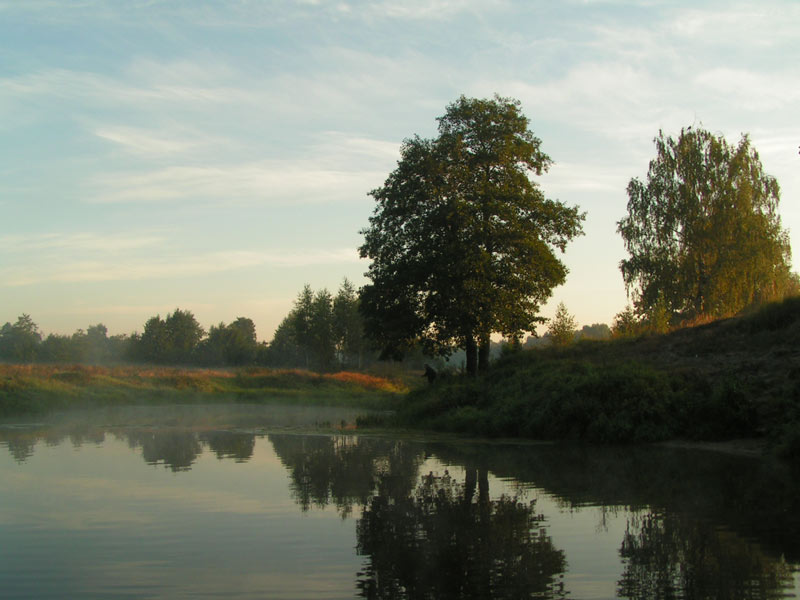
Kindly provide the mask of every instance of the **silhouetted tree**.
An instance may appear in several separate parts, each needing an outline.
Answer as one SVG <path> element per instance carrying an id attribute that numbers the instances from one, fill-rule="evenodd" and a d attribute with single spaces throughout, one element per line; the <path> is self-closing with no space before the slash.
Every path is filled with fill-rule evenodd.
<path id="1" fill-rule="evenodd" d="M 532 134 L 518 101 L 497 97 L 491 100 L 459 98 L 439 120 L 439 136 L 431 141 L 417 137 L 403 142 L 400 161 L 383 186 L 370 192 L 377 204 L 359 253 L 372 261 L 367 274 L 372 283 L 364 287 L 360 298 L 368 333 L 383 347 L 385 356 L 401 356 L 411 345 L 421 342 L 429 353 L 448 355 L 455 346 L 466 349 L 467 371 L 473 373 L 488 366 L 491 332 L 513 335 L 532 330 L 542 319 L 538 316 L 539 306 L 566 277 L 566 268 L 556 257 L 554 249 L 564 250 L 569 241 L 581 233 L 582 214 L 575 208 L 547 199 L 529 175 L 540 175 L 550 167 L 551 159 L 540 149 L 541 141 Z"/>

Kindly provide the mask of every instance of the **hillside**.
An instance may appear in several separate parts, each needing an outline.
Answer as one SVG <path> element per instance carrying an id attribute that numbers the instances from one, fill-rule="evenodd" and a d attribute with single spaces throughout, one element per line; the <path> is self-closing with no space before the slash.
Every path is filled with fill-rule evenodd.
<path id="1" fill-rule="evenodd" d="M 412 392 L 398 417 L 398 424 L 479 435 L 528 437 L 539 439 L 575 439 L 596 442 L 643 442 L 675 439 L 718 440 L 759 437 L 783 455 L 800 455 L 800 298 L 769 305 L 754 313 L 666 334 L 601 342 L 583 342 L 563 349 L 553 348 L 522 351 L 499 360 L 487 375 L 473 379 L 457 377 L 438 381 L 428 388 Z"/>

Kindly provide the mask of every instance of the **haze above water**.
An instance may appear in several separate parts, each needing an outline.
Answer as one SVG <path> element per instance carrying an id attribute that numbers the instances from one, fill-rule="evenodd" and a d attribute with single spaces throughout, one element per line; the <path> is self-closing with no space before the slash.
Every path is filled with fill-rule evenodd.
<path id="1" fill-rule="evenodd" d="M 309 428 L 352 422 L 353 412 L 241 407 L 230 413 L 211 408 L 172 407 L 161 410 L 107 411 L 91 424 L 80 413 L 69 421 L 0 425 L 0 596 L 7 598 L 200 598 L 524 598 L 764 598 L 797 597 L 800 556 L 800 484 L 786 466 L 757 458 L 691 450 L 659 448 L 591 448 L 572 446 L 452 442 L 383 436 L 308 433 Z"/>

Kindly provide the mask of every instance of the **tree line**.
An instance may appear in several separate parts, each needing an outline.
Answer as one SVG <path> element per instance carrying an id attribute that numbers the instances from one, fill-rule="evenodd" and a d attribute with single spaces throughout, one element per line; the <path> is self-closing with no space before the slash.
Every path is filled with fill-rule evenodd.
<path id="1" fill-rule="evenodd" d="M 325 371 L 345 368 L 356 369 L 362 368 L 377 360 L 378 352 L 365 335 L 363 319 L 359 310 L 359 297 L 356 289 L 346 278 L 335 296 L 326 289 L 314 290 L 308 285 L 300 292 L 291 310 L 277 328 L 270 343 L 257 341 L 255 324 L 251 318 L 239 317 L 229 323 L 221 322 L 205 330 L 191 311 L 178 308 L 164 317 L 156 314 L 145 322 L 141 333 L 109 336 L 106 326 L 101 323 L 77 330 L 73 335 L 50 334 L 45 337 L 29 315 L 23 314 L 14 323 L 8 322 L 0 328 L 0 360 L 11 362 L 41 362 L 107 364 L 127 362 L 168 365 L 221 366 L 241 366 L 254 365 L 291 368 L 296 367 Z"/>

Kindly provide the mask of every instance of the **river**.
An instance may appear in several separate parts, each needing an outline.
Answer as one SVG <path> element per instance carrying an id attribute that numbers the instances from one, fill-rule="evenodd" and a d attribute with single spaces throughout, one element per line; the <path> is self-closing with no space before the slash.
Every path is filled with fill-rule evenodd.
<path id="1" fill-rule="evenodd" d="M 352 411 L 265 407 L 153 407 L 68 414 L 35 422 L 15 421 L 0 425 L 0 598 L 483 598 L 798 598 L 800 554 L 800 482 L 792 466 L 763 458 L 689 449 L 654 447 L 604 447 L 464 441 L 406 436 L 319 432 L 352 421 Z"/>

